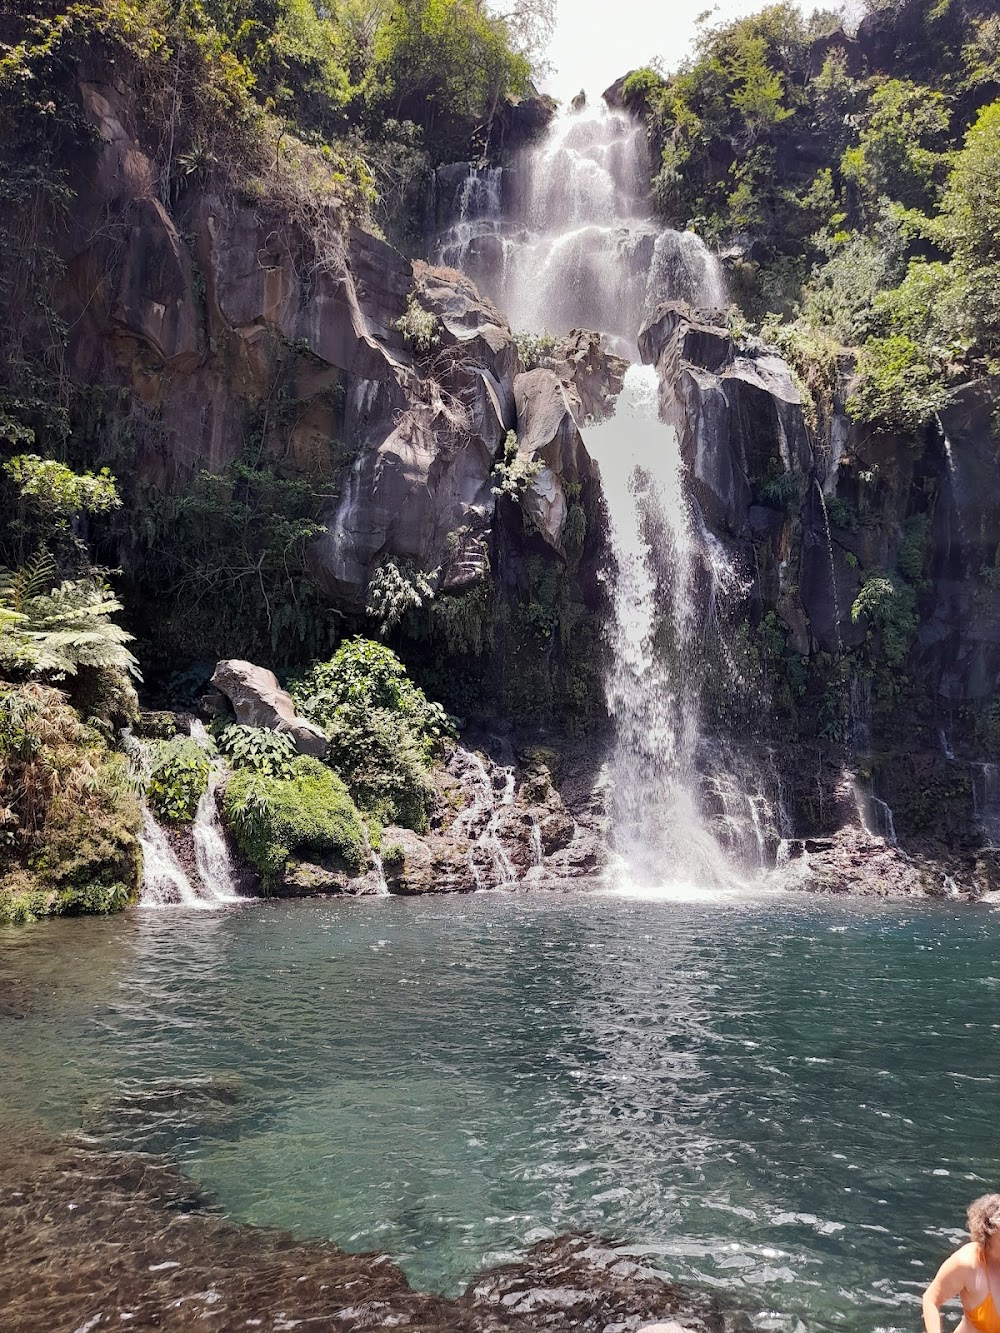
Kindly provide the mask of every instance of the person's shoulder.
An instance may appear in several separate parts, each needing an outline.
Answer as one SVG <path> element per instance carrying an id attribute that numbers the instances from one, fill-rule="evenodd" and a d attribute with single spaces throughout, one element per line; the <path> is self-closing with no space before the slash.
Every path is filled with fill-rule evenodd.
<path id="1" fill-rule="evenodd" d="M 956 1268 L 961 1267 L 971 1269 L 977 1268 L 980 1264 L 979 1247 L 975 1242 L 971 1241 L 963 1245 L 951 1255 L 948 1262 Z"/>

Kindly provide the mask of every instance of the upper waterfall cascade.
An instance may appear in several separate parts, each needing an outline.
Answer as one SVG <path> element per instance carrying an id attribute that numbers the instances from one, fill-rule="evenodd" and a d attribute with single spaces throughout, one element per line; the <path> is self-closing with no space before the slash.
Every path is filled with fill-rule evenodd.
<path id="1" fill-rule="evenodd" d="M 515 329 L 564 333 L 575 327 L 599 330 L 616 344 L 615 350 L 634 357 L 636 336 L 644 317 L 665 296 L 677 297 L 710 309 L 726 306 L 726 285 L 717 260 L 694 233 L 663 230 L 650 215 L 647 193 L 648 159 L 643 127 L 634 119 L 601 103 L 558 116 L 543 141 L 522 153 L 509 171 L 491 167 L 470 171 L 455 199 L 452 223 L 439 242 L 439 260 L 467 272 L 501 306 Z"/>

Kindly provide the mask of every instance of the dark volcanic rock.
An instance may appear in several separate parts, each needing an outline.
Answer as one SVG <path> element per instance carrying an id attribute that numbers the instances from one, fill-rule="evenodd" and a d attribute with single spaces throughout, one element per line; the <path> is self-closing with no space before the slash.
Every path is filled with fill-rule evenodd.
<path id="1" fill-rule="evenodd" d="M 5 1333 L 36 1333 L 42 1329 L 75 1329 L 122 1322 L 136 1329 L 167 1328 L 176 1333 L 208 1327 L 228 1333 L 254 1326 L 273 1333 L 300 1325 L 347 1331 L 404 1326 L 419 1333 L 527 1333 L 531 1330 L 581 1330 L 585 1333 L 624 1333 L 655 1321 L 677 1320 L 696 1333 L 725 1333 L 750 1326 L 665 1280 L 595 1237 L 569 1236 L 540 1243 L 522 1261 L 481 1274 L 457 1301 L 412 1291 L 399 1268 L 384 1254 L 346 1254 L 330 1243 L 299 1241 L 288 1233 L 236 1224 L 220 1215 L 190 1181 L 155 1157 L 143 1154 L 104 1153 L 21 1127 L 5 1126 L 0 1138 L 0 1285 Z"/>

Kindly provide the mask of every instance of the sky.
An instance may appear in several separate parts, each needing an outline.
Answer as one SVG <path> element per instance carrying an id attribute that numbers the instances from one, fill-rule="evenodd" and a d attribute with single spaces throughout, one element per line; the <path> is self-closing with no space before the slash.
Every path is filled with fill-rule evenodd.
<path id="1" fill-rule="evenodd" d="M 548 54 L 555 71 L 541 86 L 564 102 L 582 89 L 595 98 L 620 75 L 645 64 L 658 55 L 667 70 L 674 68 L 688 51 L 696 30 L 695 19 L 712 5 L 712 0 L 609 0 L 558 0 L 557 28 Z M 711 22 L 741 17 L 762 10 L 767 0 L 717 0 Z M 816 3 L 803 4 L 802 8 L 811 13 Z M 822 7 L 837 7 L 829 2 Z"/>

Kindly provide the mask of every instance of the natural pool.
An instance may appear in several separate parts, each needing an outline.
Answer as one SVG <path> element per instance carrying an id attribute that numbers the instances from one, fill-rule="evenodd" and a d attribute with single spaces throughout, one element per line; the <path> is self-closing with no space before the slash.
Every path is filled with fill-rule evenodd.
<path id="1" fill-rule="evenodd" d="M 618 1238 L 680 1280 L 725 1292 L 765 1324 L 782 1329 L 910 1330 L 921 1288 L 960 1231 L 968 1198 L 1000 1184 L 1000 1072 L 995 1068 L 1000 1015 L 1000 917 L 986 910 L 825 901 L 798 895 L 633 897 L 576 892 L 487 893 L 466 898 L 250 904 L 224 913 L 149 911 L 0 932 L 2 976 L 15 979 L 26 1016 L 0 1019 L 0 1109 L 172 1155 L 235 1216 L 398 1256 L 415 1285 L 455 1291 L 476 1269 L 522 1251 L 534 1238 L 588 1227 Z"/>

